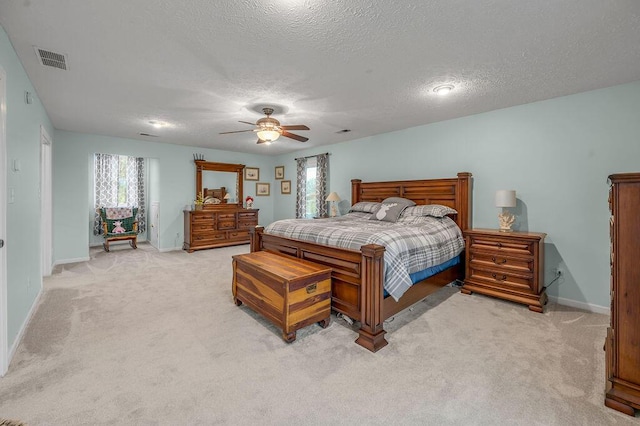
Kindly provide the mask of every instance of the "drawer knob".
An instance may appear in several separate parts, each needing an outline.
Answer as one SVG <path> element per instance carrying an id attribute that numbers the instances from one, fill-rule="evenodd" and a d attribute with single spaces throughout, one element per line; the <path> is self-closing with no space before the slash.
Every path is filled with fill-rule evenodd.
<path id="1" fill-rule="evenodd" d="M 498 248 L 502 248 L 502 244 L 501 242 L 497 242 L 496 245 Z"/>
<path id="2" fill-rule="evenodd" d="M 315 283 L 308 285 L 306 288 L 306 293 L 309 294 L 314 293 L 317 289 L 317 283 Z"/>
<path id="3" fill-rule="evenodd" d="M 492 257 L 492 261 L 496 264 L 505 264 L 507 261 L 508 260 L 504 258 L 500 261 L 497 261 L 496 257 L 494 257 L 496 256 Z"/>
<path id="4" fill-rule="evenodd" d="M 498 277 L 497 274 L 493 273 L 492 276 L 495 280 L 500 281 L 505 281 L 507 279 L 506 275 L 503 274 L 502 277 Z"/>

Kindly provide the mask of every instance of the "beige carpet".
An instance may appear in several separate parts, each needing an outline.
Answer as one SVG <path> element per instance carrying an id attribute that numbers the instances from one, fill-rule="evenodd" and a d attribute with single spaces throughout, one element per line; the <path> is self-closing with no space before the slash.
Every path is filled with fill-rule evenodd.
<path id="1" fill-rule="evenodd" d="M 639 421 L 603 406 L 604 374 L 603 344 L 608 317 L 553 305 L 542 315 L 530 312 L 526 307 L 478 295 L 466 296 L 449 287 L 444 289 L 387 323 L 389 345 L 374 355 L 353 343 L 357 335 L 347 323 L 334 317 L 327 330 L 314 325 L 300 331 L 296 343 L 285 344 L 276 330 L 245 307 L 237 308 L 231 298 L 231 255 L 248 251 L 248 245 L 190 253 L 180 252 L 160 253 L 142 243 L 138 250 L 114 245 L 111 253 L 91 249 L 91 261 L 59 267 L 45 282 L 45 293 L 6 376 L 0 380 L 0 417 L 19 419 L 31 425 L 200 425 L 255 425 L 401 424 L 486 425 L 637 425 Z"/>

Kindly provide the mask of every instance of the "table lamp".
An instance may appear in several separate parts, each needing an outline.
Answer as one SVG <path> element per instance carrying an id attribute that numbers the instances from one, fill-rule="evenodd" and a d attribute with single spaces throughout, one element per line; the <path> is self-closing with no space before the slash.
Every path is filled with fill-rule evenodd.
<path id="1" fill-rule="evenodd" d="M 507 209 L 510 208 L 516 207 L 516 190 L 498 190 L 495 195 L 495 206 L 503 209 L 498 216 L 500 224 L 500 232 L 512 232 L 511 227 L 515 220 L 515 216 Z"/>
<path id="2" fill-rule="evenodd" d="M 332 191 L 326 199 L 327 202 L 331 202 L 331 212 L 330 216 L 332 217 L 336 217 L 337 215 L 337 211 L 336 202 L 340 201 L 341 200 L 337 193 Z"/>
<path id="3" fill-rule="evenodd" d="M 226 193 L 223 198 L 223 203 L 228 203 L 228 200 L 231 198 L 229 193 Z"/>

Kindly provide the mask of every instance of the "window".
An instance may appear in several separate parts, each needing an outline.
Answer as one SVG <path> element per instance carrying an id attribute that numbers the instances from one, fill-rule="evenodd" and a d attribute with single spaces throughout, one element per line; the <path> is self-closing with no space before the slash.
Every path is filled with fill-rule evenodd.
<path id="1" fill-rule="evenodd" d="M 317 156 L 300 158 L 296 159 L 297 163 L 297 183 L 296 218 L 304 218 L 323 217 L 327 215 L 326 199 L 327 185 L 328 161 L 328 154 L 321 154 Z"/>
<path id="2" fill-rule="evenodd" d="M 97 153 L 94 157 L 94 208 L 107 207 L 138 207 L 138 228 L 140 232 L 145 232 L 145 192 L 144 169 L 144 159 L 120 155 L 102 154 Z M 101 234 L 100 216 L 96 212 L 94 223 L 94 235 Z"/>
<path id="3" fill-rule="evenodd" d="M 307 218 L 312 218 L 318 216 L 316 189 L 317 162 L 316 158 L 311 158 L 307 160 L 306 171 L 306 179 L 305 216 Z"/>

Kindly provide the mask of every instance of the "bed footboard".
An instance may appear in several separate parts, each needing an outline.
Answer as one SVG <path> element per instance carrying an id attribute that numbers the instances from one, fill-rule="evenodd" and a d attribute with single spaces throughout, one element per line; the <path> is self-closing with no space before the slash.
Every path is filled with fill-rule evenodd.
<path id="1" fill-rule="evenodd" d="M 360 251 L 336 248 L 265 234 L 263 226 L 250 229 L 252 252 L 265 250 L 318 263 L 332 268 L 332 309 L 346 315 L 360 323 L 359 336 L 356 343 L 374 352 L 387 345 L 383 324 L 385 319 L 384 312 L 383 274 L 384 270 L 384 247 L 372 244 L 363 246 Z"/>

